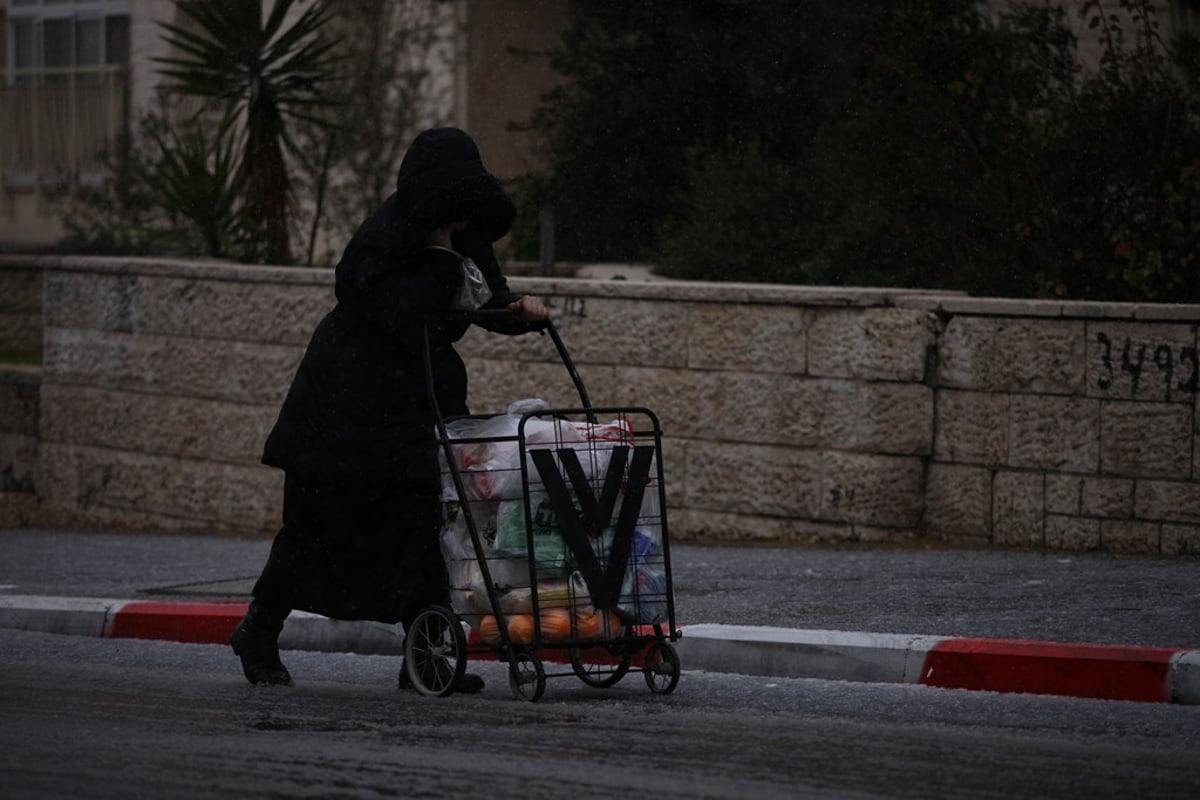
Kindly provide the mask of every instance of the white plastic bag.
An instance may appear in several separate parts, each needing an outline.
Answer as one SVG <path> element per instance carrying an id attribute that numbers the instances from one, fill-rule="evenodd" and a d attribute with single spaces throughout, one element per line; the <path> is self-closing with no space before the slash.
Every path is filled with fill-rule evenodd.
<path id="1" fill-rule="evenodd" d="M 493 295 L 481 271 L 471 258 L 462 258 L 462 282 L 455 300 L 451 307 L 456 310 L 473 311 L 480 308 L 490 301 Z"/>

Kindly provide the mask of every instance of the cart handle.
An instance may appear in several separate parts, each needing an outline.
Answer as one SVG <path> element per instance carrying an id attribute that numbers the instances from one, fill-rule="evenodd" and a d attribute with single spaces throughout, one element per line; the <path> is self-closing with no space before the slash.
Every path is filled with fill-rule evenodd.
<path id="1" fill-rule="evenodd" d="M 463 322 L 477 324 L 492 322 L 524 322 L 530 331 L 542 330 L 549 324 L 549 320 L 529 321 L 522 321 L 517 312 L 511 309 L 502 308 L 497 309 L 457 310 L 446 311 L 434 316 L 434 319 L 439 319 L 450 322 Z"/>
<path id="2" fill-rule="evenodd" d="M 521 322 L 517 312 L 510 309 L 486 309 L 469 311 L 463 310 L 444 311 L 427 318 L 424 327 L 424 350 L 427 386 L 435 415 L 441 421 L 441 412 L 435 396 L 431 357 L 430 324 L 436 321 L 463 322 L 478 324 L 493 322 Z M 582 379 L 557 329 L 550 318 L 542 320 L 524 322 L 530 332 L 536 331 L 548 334 L 577 392 L 581 402 L 581 408 L 587 411 L 589 421 L 596 422 L 592 409 L 592 402 Z"/>
<path id="3" fill-rule="evenodd" d="M 430 358 L 430 325 L 436 321 L 459 321 L 463 323 L 481 324 L 488 323 L 506 323 L 523 320 L 510 308 L 487 308 L 474 311 L 448 311 L 433 315 L 425 320 L 425 376 L 433 408 L 433 413 L 442 420 L 442 414 L 433 391 L 433 364 Z M 524 323 L 530 332 L 537 331 L 548 334 L 570 378 L 580 399 L 580 407 L 588 412 L 588 420 L 595 423 L 595 416 L 592 412 L 592 399 L 588 395 L 588 391 L 579 372 L 554 324 L 549 317 Z"/>

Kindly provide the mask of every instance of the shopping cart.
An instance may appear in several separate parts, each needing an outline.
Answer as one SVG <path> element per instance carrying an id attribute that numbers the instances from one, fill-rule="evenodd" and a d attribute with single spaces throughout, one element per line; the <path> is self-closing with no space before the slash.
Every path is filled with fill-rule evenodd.
<path id="1" fill-rule="evenodd" d="M 677 640 L 662 462 L 662 430 L 656 414 L 643 407 L 594 407 L 557 330 L 549 320 L 529 326 L 550 338 L 580 398 L 579 408 L 551 408 L 539 399 L 516 402 L 506 413 L 445 419 L 433 398 L 443 471 L 444 526 L 440 537 L 450 585 L 450 605 L 423 608 L 406 631 L 405 666 L 417 691 L 428 696 L 447 696 L 465 671 L 469 656 L 490 657 L 507 663 L 510 687 L 515 698 L 536 702 L 544 693 L 548 677 L 575 676 L 591 687 L 611 687 L 639 666 L 652 693 L 668 694 L 676 688 L 681 670 L 673 641 Z M 504 312 L 455 312 L 459 321 L 482 322 L 515 317 Z M 426 380 L 432 398 L 434 381 L 428 325 L 425 338 Z M 548 671 L 548 665 L 567 665 L 571 671 Z"/>

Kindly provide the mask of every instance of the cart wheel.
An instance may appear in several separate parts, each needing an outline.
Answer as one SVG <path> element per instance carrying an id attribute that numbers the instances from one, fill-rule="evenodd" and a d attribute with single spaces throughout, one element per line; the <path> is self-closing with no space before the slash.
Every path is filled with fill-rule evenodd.
<path id="1" fill-rule="evenodd" d="M 680 675 L 680 662 L 675 648 L 666 642 L 658 642 L 648 647 L 643 667 L 644 676 L 651 691 L 658 694 L 669 694 L 676 688 Z"/>
<path id="2" fill-rule="evenodd" d="M 450 609 L 440 606 L 430 606 L 420 612 L 407 631 L 404 644 L 405 666 L 414 688 L 422 695 L 440 697 L 450 694 L 454 686 L 462 677 L 466 669 L 466 639 L 457 617 Z"/>
<path id="3" fill-rule="evenodd" d="M 617 665 L 594 662 L 588 662 L 584 660 L 584 648 L 570 647 L 568 651 L 570 662 L 574 672 L 582 682 L 592 687 L 603 688 L 611 687 L 620 681 L 630 669 L 632 657 L 629 653 L 623 653 Z"/>
<path id="4" fill-rule="evenodd" d="M 544 693 L 546 685 L 546 677 L 543 665 L 538 657 L 532 653 L 522 652 L 513 655 L 509 665 L 509 677 L 510 689 L 516 699 L 535 702 L 541 698 Z"/>

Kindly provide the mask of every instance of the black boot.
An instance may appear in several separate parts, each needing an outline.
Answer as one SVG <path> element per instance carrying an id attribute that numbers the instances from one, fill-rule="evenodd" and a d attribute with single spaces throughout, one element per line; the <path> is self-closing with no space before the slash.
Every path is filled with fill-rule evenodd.
<path id="1" fill-rule="evenodd" d="M 239 656 L 247 680 L 253 684 L 291 685 L 292 681 L 290 674 L 279 658 L 278 638 L 288 611 L 281 613 L 254 601 L 243 619 L 231 635 L 230 644 L 235 654 Z"/>
<path id="2" fill-rule="evenodd" d="M 480 693 L 484 688 L 484 682 L 481 676 L 465 672 L 453 685 L 453 691 L 465 694 L 471 694 Z M 436 669 L 442 683 L 449 678 L 451 668 L 444 657 L 433 657 L 426 664 L 426 668 Z M 398 688 L 402 690 L 417 691 L 408 672 L 406 660 L 402 659 L 398 683 Z M 433 675 L 423 683 L 431 683 Z"/>

